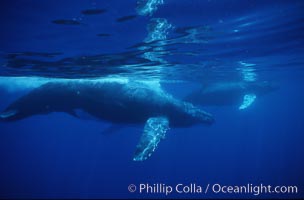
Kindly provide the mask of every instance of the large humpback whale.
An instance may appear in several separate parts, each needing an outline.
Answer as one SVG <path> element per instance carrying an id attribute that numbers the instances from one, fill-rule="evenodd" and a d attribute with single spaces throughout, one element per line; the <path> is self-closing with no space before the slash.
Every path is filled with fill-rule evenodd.
<path id="1" fill-rule="evenodd" d="M 11 104 L 0 114 L 1 121 L 11 121 L 20 120 L 33 115 L 55 112 L 66 112 L 76 117 L 80 117 L 78 114 L 80 109 L 96 118 L 114 123 L 123 124 L 145 124 L 143 133 L 137 146 L 133 160 L 138 161 L 146 160 L 153 153 L 161 139 L 164 139 L 166 133 L 169 127 L 186 127 L 200 123 L 211 124 L 213 120 L 212 116 L 189 103 L 174 98 L 160 88 L 137 82 L 122 83 L 116 82 L 91 82 L 87 81 L 77 82 L 51 82 L 34 89 Z"/>
<path id="2" fill-rule="evenodd" d="M 273 82 L 264 81 L 258 82 L 251 82 L 242 81 L 238 82 L 217 82 L 212 84 L 208 84 L 200 89 L 193 92 L 186 97 L 185 100 L 190 102 L 194 104 L 206 106 L 218 106 L 233 105 L 237 105 L 240 110 L 248 108 L 255 101 L 258 96 L 261 96 L 271 92 L 277 89 L 278 85 Z"/>

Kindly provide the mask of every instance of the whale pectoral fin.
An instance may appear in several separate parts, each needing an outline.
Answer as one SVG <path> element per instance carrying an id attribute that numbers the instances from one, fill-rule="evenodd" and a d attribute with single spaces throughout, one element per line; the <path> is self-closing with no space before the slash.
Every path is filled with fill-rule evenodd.
<path id="1" fill-rule="evenodd" d="M 149 118 L 146 122 L 143 133 L 137 146 L 133 160 L 136 161 L 143 161 L 149 158 L 155 150 L 157 146 L 161 139 L 164 139 L 166 133 L 169 128 L 169 120 L 165 117 L 152 117 L 154 118 Z"/>
<path id="2" fill-rule="evenodd" d="M 247 94 L 245 95 L 244 95 L 242 104 L 239 106 L 239 110 L 242 110 L 247 108 L 255 101 L 256 97 L 256 95 L 254 94 Z"/>

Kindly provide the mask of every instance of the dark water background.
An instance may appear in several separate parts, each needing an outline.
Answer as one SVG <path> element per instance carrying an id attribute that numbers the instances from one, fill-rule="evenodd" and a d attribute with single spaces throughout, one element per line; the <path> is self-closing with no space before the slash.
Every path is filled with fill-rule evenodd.
<path id="1" fill-rule="evenodd" d="M 225 185 L 267 184 L 274 185 L 297 185 L 299 194 L 275 194 L 262 197 L 287 198 L 304 197 L 304 153 L 303 149 L 304 117 L 304 59 L 304 1 L 288 1 L 270 0 L 264 1 L 242 0 L 178 1 L 168 0 L 150 15 L 142 16 L 136 12 L 136 1 L 104 0 L 84 1 L 67 0 L 63 1 L 55 0 L 2 0 L 0 8 L 1 31 L 0 36 L 0 106 L 1 110 L 36 84 L 40 84 L 40 77 L 78 79 L 107 77 L 111 76 L 149 80 L 161 80 L 164 89 L 180 99 L 202 84 L 218 81 L 259 80 L 276 81 L 280 86 L 279 90 L 259 98 L 247 109 L 240 111 L 237 106 L 215 107 L 203 107 L 216 118 L 216 123 L 209 127 L 197 126 L 185 129 L 171 129 L 151 158 L 144 162 L 133 162 L 132 156 L 144 126 L 126 127 L 110 135 L 105 135 L 101 132 L 111 124 L 104 122 L 76 119 L 64 113 L 54 113 L 42 116 L 35 116 L 16 122 L 0 124 L 0 198 L 124 198 L 165 197 L 161 195 L 131 193 L 127 191 L 128 184 L 151 183 L 163 183 L 169 185 L 195 183 L 202 185 L 218 183 Z M 256 197 L 251 194 L 243 195 L 173 194 L 168 197 L 214 197 Z M 155 19 L 165 19 L 163 27 L 155 33 Z M 80 12 L 89 9 L 102 9 L 101 13 L 89 15 Z M 63 23 L 53 20 L 70 20 Z M 14 77 L 24 77 L 23 82 Z"/>

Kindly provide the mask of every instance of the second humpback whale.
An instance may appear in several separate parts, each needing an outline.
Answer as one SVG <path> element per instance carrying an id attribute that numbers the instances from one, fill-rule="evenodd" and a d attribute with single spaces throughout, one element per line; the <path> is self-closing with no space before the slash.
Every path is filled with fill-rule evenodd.
<path id="1" fill-rule="evenodd" d="M 238 82 L 219 82 L 208 84 L 200 89 L 193 92 L 186 97 L 185 100 L 198 105 L 209 106 L 217 106 L 234 105 L 238 105 L 240 110 L 248 108 L 255 101 L 257 97 L 271 92 L 279 88 L 279 87 L 276 83 L 267 81 L 253 82 L 240 81 Z"/>
<path id="2" fill-rule="evenodd" d="M 137 146 L 133 160 L 138 161 L 146 160 L 153 153 L 161 139 L 164 139 L 166 133 L 170 127 L 186 127 L 200 123 L 210 124 L 214 121 L 211 115 L 194 106 L 191 104 L 174 98 L 160 88 L 151 86 L 152 85 L 136 82 L 121 83 L 119 82 L 109 82 L 72 81 L 68 82 L 50 82 L 32 90 L 32 91 L 18 99 L 7 107 L 0 115 L 0 120 L 5 121 L 11 121 L 20 120 L 33 115 L 55 112 L 65 112 L 79 118 L 77 110 L 82 110 L 96 118 L 114 123 L 123 124 L 145 124 L 143 133 Z"/>

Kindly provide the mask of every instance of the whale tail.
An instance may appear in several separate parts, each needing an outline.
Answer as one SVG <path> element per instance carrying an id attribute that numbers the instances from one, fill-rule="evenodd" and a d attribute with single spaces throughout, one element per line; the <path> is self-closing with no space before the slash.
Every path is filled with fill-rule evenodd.
<path id="1" fill-rule="evenodd" d="M 18 120 L 18 115 L 19 111 L 17 110 L 12 109 L 10 110 L 9 108 L 8 110 L 4 110 L 4 111 L 0 113 L 0 121 L 13 121 Z"/>
<path id="2" fill-rule="evenodd" d="M 17 110 L 6 110 L 0 113 L 0 121 L 13 121 L 15 118 L 18 112 Z"/>

